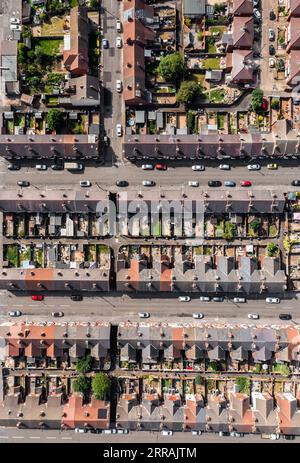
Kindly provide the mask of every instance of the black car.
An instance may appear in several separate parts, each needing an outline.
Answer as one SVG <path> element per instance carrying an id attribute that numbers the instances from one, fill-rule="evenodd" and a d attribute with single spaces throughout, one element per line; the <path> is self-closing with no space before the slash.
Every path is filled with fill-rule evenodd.
<path id="1" fill-rule="evenodd" d="M 81 301 L 83 300 L 83 296 L 81 295 L 71 295 L 71 300 L 74 301 Z"/>
<path id="2" fill-rule="evenodd" d="M 52 166 L 51 164 L 51 169 L 54 170 L 64 170 L 64 166 L 61 164 L 53 164 Z"/>
<path id="3" fill-rule="evenodd" d="M 279 314 L 279 319 L 284 320 L 291 320 L 292 318 L 293 317 L 289 314 Z"/>
<path id="4" fill-rule="evenodd" d="M 15 164 L 8 164 L 7 167 L 8 170 L 20 170 L 20 166 Z"/>
<path id="5" fill-rule="evenodd" d="M 300 186 L 300 180 L 293 180 L 291 183 L 292 186 Z"/>
<path id="6" fill-rule="evenodd" d="M 218 187 L 222 185 L 221 181 L 215 180 L 212 180 L 208 181 L 208 186 L 213 187 Z"/>
<path id="7" fill-rule="evenodd" d="M 120 180 L 116 181 L 116 186 L 120 187 L 124 187 L 128 186 L 128 182 L 125 180 Z"/>
<path id="8" fill-rule="evenodd" d="M 275 46 L 271 44 L 270 46 L 269 44 L 269 55 L 273 56 L 274 54 L 275 56 L 276 51 L 275 47 L 273 47 Z"/>
<path id="9" fill-rule="evenodd" d="M 276 15 L 274 11 L 272 10 L 271 9 L 270 14 L 269 16 L 270 20 L 275 20 L 276 19 Z"/>
<path id="10" fill-rule="evenodd" d="M 222 296 L 214 296 L 213 299 L 214 302 L 222 302 L 224 301 L 224 297 Z"/>
<path id="11" fill-rule="evenodd" d="M 283 436 L 284 440 L 295 440 L 295 435 L 285 435 Z"/>
<path id="12" fill-rule="evenodd" d="M 28 187 L 30 186 L 30 182 L 28 181 L 22 180 L 17 182 L 18 186 L 23 187 Z"/>

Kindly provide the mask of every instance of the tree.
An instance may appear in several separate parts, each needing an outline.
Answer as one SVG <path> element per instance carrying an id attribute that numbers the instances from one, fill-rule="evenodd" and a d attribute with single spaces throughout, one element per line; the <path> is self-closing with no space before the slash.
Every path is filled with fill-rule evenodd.
<path id="1" fill-rule="evenodd" d="M 157 69 L 158 73 L 161 77 L 167 81 L 172 81 L 179 80 L 182 76 L 184 74 L 185 68 L 184 60 L 180 53 L 176 52 L 175 53 L 169 54 L 161 58 L 159 65 Z"/>
<path id="2" fill-rule="evenodd" d="M 192 81 L 183 81 L 181 85 L 179 90 L 177 93 L 176 98 L 177 102 L 182 103 L 190 103 L 200 92 L 200 87 L 196 82 Z"/>
<path id="3" fill-rule="evenodd" d="M 273 100 L 272 98 L 271 108 L 275 110 L 279 110 L 280 106 L 280 102 L 278 98 L 274 98 Z"/>
<path id="4" fill-rule="evenodd" d="M 260 226 L 260 221 L 258 219 L 254 219 L 249 225 L 251 229 L 255 232 L 257 232 L 259 230 Z"/>
<path id="5" fill-rule="evenodd" d="M 90 389 L 90 378 L 87 377 L 83 375 L 81 375 L 74 379 L 72 383 L 73 391 L 76 392 L 80 392 L 84 394 L 86 394 Z"/>
<path id="6" fill-rule="evenodd" d="M 50 109 L 47 115 L 46 122 L 50 131 L 52 131 L 56 130 L 60 127 L 63 122 L 64 116 L 63 117 L 63 112 L 58 109 L 54 108 L 52 109 Z"/>
<path id="7" fill-rule="evenodd" d="M 236 384 L 238 387 L 240 393 L 245 393 L 249 395 L 250 393 L 250 382 L 249 378 L 245 377 L 238 377 L 236 380 Z"/>
<path id="8" fill-rule="evenodd" d="M 257 112 L 262 109 L 263 98 L 263 94 L 262 90 L 258 89 L 255 89 L 252 94 L 251 106 L 253 110 Z"/>
<path id="9" fill-rule="evenodd" d="M 86 373 L 92 371 L 93 363 L 93 357 L 92 357 L 89 355 L 85 356 L 87 357 L 83 357 L 79 359 L 78 360 L 76 363 L 76 370 L 80 373 Z"/>
<path id="10" fill-rule="evenodd" d="M 228 221 L 226 221 L 225 224 L 225 229 L 223 235 L 223 239 L 230 240 L 234 239 L 233 238 L 233 235 L 236 229 L 236 225 Z"/>
<path id="11" fill-rule="evenodd" d="M 277 245 L 272 242 L 270 243 L 268 243 L 267 248 L 267 255 L 270 257 L 276 256 L 277 255 L 279 250 Z"/>
<path id="12" fill-rule="evenodd" d="M 199 375 L 197 375 L 195 379 L 195 384 L 198 385 L 203 385 L 205 382 L 205 378 L 203 376 Z"/>
<path id="13" fill-rule="evenodd" d="M 97 399 L 103 400 L 110 390 L 111 384 L 110 378 L 104 373 L 97 373 L 94 377 L 92 381 L 92 389 L 93 393 Z"/>

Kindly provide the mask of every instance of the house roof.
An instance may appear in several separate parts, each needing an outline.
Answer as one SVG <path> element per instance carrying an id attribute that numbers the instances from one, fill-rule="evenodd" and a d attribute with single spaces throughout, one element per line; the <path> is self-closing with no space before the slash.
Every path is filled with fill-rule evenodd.
<path id="1" fill-rule="evenodd" d="M 233 50 L 232 57 L 232 66 L 231 77 L 233 82 L 249 82 L 253 81 L 253 72 L 252 57 L 253 59 L 252 51 L 244 50 Z"/>
<path id="2" fill-rule="evenodd" d="M 69 398 L 68 402 L 64 405 L 63 410 L 64 416 L 62 420 L 63 425 L 68 428 L 83 427 L 89 426 L 94 428 L 105 429 L 109 427 L 110 419 L 110 403 L 102 400 L 98 400 L 93 396 L 90 402 L 86 404 L 83 403 L 83 396 L 80 394 L 73 394 Z"/>
<path id="3" fill-rule="evenodd" d="M 253 1 L 251 0 L 233 0 L 232 14 L 235 16 L 249 16 L 253 14 Z"/>
<path id="4" fill-rule="evenodd" d="M 254 26 L 253 17 L 251 16 L 244 17 L 240 16 L 235 16 L 233 20 L 232 26 L 233 42 L 233 48 L 243 48 L 252 49 L 254 37 Z"/>
<path id="5" fill-rule="evenodd" d="M 77 6 L 72 8 L 70 12 L 70 33 L 69 46 L 65 48 L 63 56 L 64 62 L 64 66 L 72 73 L 82 75 L 87 73 L 89 65 L 88 54 L 89 45 L 88 38 L 88 16 L 86 7 Z M 68 43 L 65 40 L 65 45 Z"/>
<path id="6" fill-rule="evenodd" d="M 295 50 L 299 50 L 300 48 L 300 33 L 299 18 L 293 17 L 291 17 L 289 22 L 287 31 L 288 35 L 288 42 L 287 51 L 288 53 L 291 49 Z"/>
<path id="7" fill-rule="evenodd" d="M 183 3 L 183 11 L 185 16 L 190 17 L 195 17 L 202 16 L 206 14 L 206 0 L 184 0 Z"/>

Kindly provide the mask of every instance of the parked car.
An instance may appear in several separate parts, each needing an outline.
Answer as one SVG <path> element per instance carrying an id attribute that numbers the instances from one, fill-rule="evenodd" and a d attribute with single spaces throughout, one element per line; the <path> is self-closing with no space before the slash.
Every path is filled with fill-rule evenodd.
<path id="1" fill-rule="evenodd" d="M 300 180 L 293 180 L 291 183 L 292 186 L 300 186 Z"/>
<path id="2" fill-rule="evenodd" d="M 118 93 L 122 92 L 122 81 L 120 80 L 116 80 L 116 90 Z"/>
<path id="3" fill-rule="evenodd" d="M 199 187 L 199 182 L 197 181 L 189 181 L 188 184 L 189 187 Z"/>
<path id="4" fill-rule="evenodd" d="M 179 302 L 188 302 L 192 299 L 188 296 L 179 296 L 178 299 Z"/>
<path id="5" fill-rule="evenodd" d="M 154 168 L 155 167 L 151 164 L 143 164 L 142 167 L 143 170 L 153 170 Z"/>
<path id="6" fill-rule="evenodd" d="M 279 314 L 279 319 L 284 320 L 291 320 L 292 318 L 293 317 L 289 314 Z"/>
<path id="7" fill-rule="evenodd" d="M 236 182 L 232 181 L 224 181 L 224 186 L 229 187 L 234 187 L 236 186 Z"/>
<path id="8" fill-rule="evenodd" d="M 261 20 L 261 14 L 259 10 L 255 8 L 253 11 L 253 16 L 254 14 L 255 19 L 260 20 Z"/>
<path id="9" fill-rule="evenodd" d="M 212 180 L 208 181 L 208 186 L 211 187 L 220 187 L 222 185 L 221 181 L 217 180 Z"/>
<path id="10" fill-rule="evenodd" d="M 54 317 L 63 317 L 64 315 L 65 314 L 61 311 L 57 312 L 53 312 L 50 314 Z"/>
<path id="11" fill-rule="evenodd" d="M 105 38 L 103 38 L 102 43 L 104 49 L 110 48 L 109 47 L 109 43 L 107 39 Z"/>
<path id="12" fill-rule="evenodd" d="M 219 169 L 224 170 L 230 170 L 230 165 L 226 164 L 220 164 L 219 167 Z"/>
<path id="13" fill-rule="evenodd" d="M 250 170 L 260 170 L 261 168 L 262 167 L 258 164 L 249 164 L 248 166 L 247 164 L 247 169 Z"/>
<path id="14" fill-rule="evenodd" d="M 271 10 L 269 15 L 269 19 L 271 20 L 275 20 L 276 19 L 276 15 L 274 11 L 272 10 Z"/>
<path id="15" fill-rule="evenodd" d="M 7 316 L 14 317 L 18 317 L 22 315 L 23 314 L 19 311 L 9 311 L 7 314 Z"/>
<path id="16" fill-rule="evenodd" d="M 196 319 L 203 319 L 204 317 L 203 313 L 193 313 L 193 318 Z"/>
<path id="17" fill-rule="evenodd" d="M 295 440 L 295 435 L 290 435 L 286 434 L 288 435 L 283 435 L 283 439 L 286 440 Z"/>
<path id="18" fill-rule="evenodd" d="M 274 170 L 278 169 L 278 164 L 274 163 L 270 164 L 268 164 L 267 167 L 267 169 Z"/>
<path id="19" fill-rule="evenodd" d="M 120 20 L 116 20 L 116 28 L 117 32 L 121 32 L 122 30 L 122 24 Z"/>
<path id="20" fill-rule="evenodd" d="M 251 186 L 251 182 L 249 181 L 240 181 L 240 186 L 243 187 L 249 187 Z"/>
<path id="21" fill-rule="evenodd" d="M 214 296 L 213 299 L 214 302 L 222 302 L 224 301 L 224 297 L 222 296 Z"/>
<path id="22" fill-rule="evenodd" d="M 122 48 L 122 41 L 121 37 L 117 37 L 116 40 L 116 47 L 118 48 Z"/>
<path id="23" fill-rule="evenodd" d="M 84 428 L 75 428 L 75 433 L 86 433 L 86 429 Z"/>
<path id="24" fill-rule="evenodd" d="M 248 318 L 251 319 L 256 319 L 254 320 L 259 319 L 259 315 L 257 314 L 250 314 L 252 313 L 248 314 Z"/>
<path id="25" fill-rule="evenodd" d="M 265 301 L 268 303 L 272 304 L 276 304 L 280 303 L 280 298 L 267 297 Z"/>
<path id="26" fill-rule="evenodd" d="M 60 164 L 53 164 L 52 166 L 51 164 L 51 169 L 54 170 L 58 170 L 56 171 L 60 170 L 64 170 L 64 166 Z"/>
<path id="27" fill-rule="evenodd" d="M 205 166 L 203 165 L 193 165 L 192 168 L 193 171 L 203 171 L 205 170 Z"/>
<path id="28" fill-rule="evenodd" d="M 128 434 L 129 430 L 127 429 L 118 429 L 117 432 L 117 434 Z"/>
<path id="29" fill-rule="evenodd" d="M 22 180 L 17 182 L 18 186 L 23 187 L 28 187 L 30 186 L 30 182 L 25 180 Z"/>
<path id="30" fill-rule="evenodd" d="M 39 164 L 35 166 L 37 170 L 43 171 L 47 170 L 47 165 L 43 164 Z"/>
<path id="31" fill-rule="evenodd" d="M 160 164 L 156 164 L 155 167 L 156 170 L 167 170 L 167 166 L 168 165 L 164 164 L 158 163 Z"/>
<path id="32" fill-rule="evenodd" d="M 81 301 L 83 300 L 83 296 L 79 294 L 77 295 L 71 295 L 71 297 L 70 297 L 72 301 L 77 301 L 75 302 Z"/>
<path id="33" fill-rule="evenodd" d="M 276 64 L 276 60 L 273 58 L 269 58 L 269 66 L 270 68 L 274 68 Z"/>
<path id="34" fill-rule="evenodd" d="M 149 187 L 154 186 L 155 186 L 155 182 L 152 180 L 143 180 L 142 185 L 145 186 Z"/>
<path id="35" fill-rule="evenodd" d="M 246 298 L 242 297 L 234 297 L 233 302 L 236 303 L 246 303 Z"/>
<path id="36" fill-rule="evenodd" d="M 19 165 L 15 164 L 8 164 L 7 167 L 8 170 L 17 171 L 15 170 L 20 170 L 21 167 Z"/>
<path id="37" fill-rule="evenodd" d="M 89 181 L 87 180 L 83 180 L 79 182 L 81 187 L 91 187 L 92 185 L 93 184 Z"/>
<path id="38" fill-rule="evenodd" d="M 115 429 L 106 429 L 102 432 L 105 434 L 116 434 L 117 432 L 117 430 Z"/>
<path id="39" fill-rule="evenodd" d="M 10 23 L 13 24 L 20 24 L 20 19 L 19 19 L 15 17 L 11 17 L 10 19 Z"/>
<path id="40" fill-rule="evenodd" d="M 10 27 L 11 30 L 13 30 L 21 32 L 22 30 L 22 28 L 20 24 L 11 24 Z"/>
<path id="41" fill-rule="evenodd" d="M 276 54 L 276 50 L 274 46 L 275 45 L 270 44 L 269 47 L 269 55 L 274 56 Z"/>
<path id="42" fill-rule="evenodd" d="M 208 296 L 200 296 L 199 299 L 201 302 L 208 302 L 212 299 Z"/>
<path id="43" fill-rule="evenodd" d="M 162 433 L 163 436 L 171 436 L 173 435 L 173 431 L 171 430 L 163 430 Z"/>
<path id="44" fill-rule="evenodd" d="M 274 41 L 275 39 L 275 31 L 271 28 L 269 28 L 268 35 L 270 41 Z"/>
<path id="45" fill-rule="evenodd" d="M 116 135 L 119 137 L 123 136 L 122 135 L 123 129 L 122 131 L 122 126 L 121 124 L 117 124 L 116 127 Z"/>
<path id="46" fill-rule="evenodd" d="M 150 313 L 146 312 L 141 312 L 138 314 L 140 318 L 148 318 L 150 317 Z"/>
<path id="47" fill-rule="evenodd" d="M 116 186 L 120 187 L 124 187 L 128 186 L 128 182 L 125 180 L 117 180 L 116 182 Z"/>
<path id="48" fill-rule="evenodd" d="M 41 301 L 45 298 L 44 297 L 43 295 L 32 295 L 31 298 L 32 300 L 37 301 Z"/>

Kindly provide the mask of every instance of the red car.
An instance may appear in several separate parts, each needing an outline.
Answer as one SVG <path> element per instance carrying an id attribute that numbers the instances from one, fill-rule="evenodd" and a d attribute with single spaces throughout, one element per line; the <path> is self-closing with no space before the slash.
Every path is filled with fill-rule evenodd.
<path id="1" fill-rule="evenodd" d="M 157 170 L 167 170 L 167 165 L 163 164 L 156 164 L 155 167 Z"/>
<path id="2" fill-rule="evenodd" d="M 264 99 L 262 101 L 262 109 L 265 110 L 267 109 L 268 105 L 267 101 L 268 100 Z"/>
<path id="3" fill-rule="evenodd" d="M 31 296 L 32 300 L 37 301 L 41 301 L 45 298 L 44 297 L 43 295 L 33 295 Z"/>
<path id="4" fill-rule="evenodd" d="M 251 186 L 251 182 L 249 181 L 241 181 L 240 184 L 241 187 L 249 187 Z"/>

